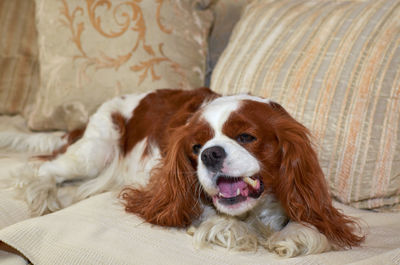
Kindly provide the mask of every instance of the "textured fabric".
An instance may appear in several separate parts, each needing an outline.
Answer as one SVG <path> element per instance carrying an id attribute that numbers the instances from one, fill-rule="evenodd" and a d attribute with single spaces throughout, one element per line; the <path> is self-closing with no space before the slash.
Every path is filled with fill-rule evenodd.
<path id="1" fill-rule="evenodd" d="M 400 0 L 378 1 L 306 1 L 302 0 L 284 1 L 257 1 L 248 6 L 241 20 L 235 28 L 229 44 L 218 62 L 212 77 L 211 88 L 217 92 L 228 94 L 246 92 L 270 98 L 280 103 L 296 118 L 308 127 L 314 135 L 321 164 L 334 196 L 341 201 L 360 208 L 392 207 L 399 204 L 400 196 Z"/>
<path id="2" fill-rule="evenodd" d="M 239 21 L 243 8 L 253 0 L 216 0 L 212 6 L 212 10 L 214 15 L 214 21 L 208 42 L 209 44 L 209 50 L 207 58 L 207 67 L 206 86 L 210 86 L 209 85 L 211 74 L 221 54 L 227 45 L 234 26 Z"/>
<path id="3" fill-rule="evenodd" d="M 87 120 L 89 115 L 106 99 L 122 94 L 147 91 L 160 88 L 180 88 L 187 89 L 202 86 L 204 82 L 207 45 L 206 39 L 212 20 L 212 12 L 208 9 L 206 0 L 166 0 L 144 1 L 108 0 L 104 1 L 94 0 L 36 0 L 36 14 L 38 21 L 41 84 L 36 104 L 29 118 L 29 126 L 33 129 L 72 129 L 82 126 Z"/>
<path id="4" fill-rule="evenodd" d="M 398 264 L 400 256 L 400 213 L 375 213 L 347 208 L 343 210 L 348 214 L 362 218 L 370 228 L 367 240 L 362 247 L 346 251 L 339 251 L 288 259 L 281 259 L 261 248 L 255 253 L 228 251 L 219 247 L 198 250 L 194 249 L 191 237 L 183 230 L 167 229 L 150 225 L 133 215 L 125 213 L 122 206 L 111 193 L 106 193 L 91 198 L 58 212 L 41 217 L 27 220 L 8 227 L 0 231 L 0 239 L 20 251 L 35 264 L 47 265 L 60 264 L 153 264 L 200 264 L 236 264 L 240 265 L 247 264 L 350 264 L 354 262 L 361 264 L 378 264 Z"/>
<path id="5" fill-rule="evenodd" d="M 0 95 L 0 113 L 5 113 L 9 114 L 22 113 L 29 104 L 34 100 L 36 92 L 38 88 L 39 77 L 38 58 L 37 33 L 35 26 L 35 4 L 33 0 L 1 0 L 0 3 Z"/>
<path id="6" fill-rule="evenodd" d="M 6 227 L 10 225 L 26 219 L 30 217 L 28 208 L 26 204 L 21 201 L 15 199 L 14 194 L 8 191 L 0 190 L 0 229 Z M 17 166 L 21 166 L 22 162 L 17 160 L 18 155 L 14 154 L 15 155 L 8 154 L 6 157 L 3 152 L 0 156 L 0 165 L 2 168 L 12 169 Z M 4 175 L 4 170 L 2 170 L 1 175 Z M 1 182 L 1 176 L 0 177 Z"/>
<path id="7" fill-rule="evenodd" d="M 19 200 L 15 199 L 15 195 L 12 190 L 8 189 L 9 181 L 13 170 L 24 165 L 28 160 L 31 154 L 10 152 L 5 150 L 0 150 L 0 229 L 26 219 L 30 217 L 29 210 L 26 204 Z M 10 116 L 0 115 L 0 131 L 9 131 L 30 133 L 26 126 L 25 121 L 22 116 L 18 115 Z"/>
<path id="8" fill-rule="evenodd" d="M 0 250 L 0 261 L 2 265 L 28 265 L 28 262 L 23 258 L 19 256 L 18 255 L 3 251 Z"/>

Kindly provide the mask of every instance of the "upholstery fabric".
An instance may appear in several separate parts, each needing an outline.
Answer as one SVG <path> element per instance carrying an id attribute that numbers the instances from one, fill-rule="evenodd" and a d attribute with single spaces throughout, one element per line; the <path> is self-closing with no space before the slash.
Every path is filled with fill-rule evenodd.
<path id="1" fill-rule="evenodd" d="M 1 0 L 0 3 L 0 95 L 0 113 L 5 114 L 11 114 L 22 113 L 28 105 L 30 105 L 35 98 L 39 83 L 38 49 L 37 42 L 37 34 L 35 24 L 35 5 L 34 1 L 20 0 Z"/>
<path id="2" fill-rule="evenodd" d="M 308 127 L 313 134 L 320 161 L 333 194 L 340 201 L 360 208 L 385 209 L 398 206 L 400 197 L 400 0 L 376 1 L 313 1 L 297 0 L 267 1 L 254 1 L 247 7 L 213 73 L 210 87 L 217 92 L 228 94 L 246 92 L 270 98 L 280 103 L 296 118 Z"/>
<path id="3" fill-rule="evenodd" d="M 29 265 L 29 263 L 23 258 L 14 254 L 4 251 L 0 251 L 0 260 L 2 265 Z"/>
<path id="4" fill-rule="evenodd" d="M 253 0 L 218 0 L 213 3 L 211 8 L 213 12 L 214 16 L 214 20 L 211 32 L 208 40 L 209 46 L 209 50 L 207 58 L 207 67 L 206 86 L 209 86 L 211 74 L 221 54 L 228 44 L 233 28 L 239 20 L 241 16 L 242 11 L 246 5 Z"/>
<path id="5" fill-rule="evenodd" d="M 152 1 L 100 0 L 36 0 L 36 15 L 39 40 L 40 79 L 41 83 L 36 102 L 28 121 L 29 127 L 36 130 L 55 129 L 72 129 L 82 126 L 87 120 L 90 114 L 105 100 L 121 94 L 145 92 L 154 89 L 170 87 L 187 89 L 202 86 L 204 82 L 207 47 L 206 39 L 212 20 L 212 12 L 208 8 L 208 0 L 158 0 Z"/>
<path id="6" fill-rule="evenodd" d="M 105 193 L 85 200 L 72 206 L 52 214 L 23 221 L 0 230 L 0 239 L 20 251 L 34 264 L 48 265 L 59 264 L 149 264 L 153 265 L 160 264 L 197 264 L 201 265 L 208 264 L 269 264 L 273 265 L 282 264 L 322 264 L 326 265 L 347 264 L 397 264 L 400 260 L 400 213 L 375 213 L 338 205 L 347 214 L 362 218 L 369 227 L 368 239 L 363 246 L 345 251 L 333 251 L 321 254 L 287 259 L 279 258 L 260 247 L 257 252 L 240 252 L 228 251 L 219 247 L 199 249 L 193 248 L 192 237 L 187 234 L 184 229 L 168 229 L 150 225 L 134 215 L 125 213 L 122 206 L 112 193 Z"/>

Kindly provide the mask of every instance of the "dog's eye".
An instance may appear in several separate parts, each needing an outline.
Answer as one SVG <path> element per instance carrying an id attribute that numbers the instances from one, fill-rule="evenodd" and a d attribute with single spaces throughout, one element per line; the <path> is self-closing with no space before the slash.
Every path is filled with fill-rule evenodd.
<path id="1" fill-rule="evenodd" d="M 202 145 L 198 144 L 194 145 L 193 144 L 192 150 L 194 154 L 198 155 L 200 151 L 200 150 L 202 147 Z"/>
<path id="2" fill-rule="evenodd" d="M 239 135 L 236 138 L 236 140 L 240 143 L 245 144 L 243 143 L 248 143 L 252 142 L 256 140 L 256 137 L 255 137 L 251 135 L 246 133 L 243 133 Z"/>

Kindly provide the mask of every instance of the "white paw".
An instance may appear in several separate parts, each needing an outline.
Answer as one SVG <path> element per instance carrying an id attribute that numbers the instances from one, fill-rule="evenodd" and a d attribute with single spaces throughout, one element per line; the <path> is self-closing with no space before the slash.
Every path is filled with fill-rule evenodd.
<path id="1" fill-rule="evenodd" d="M 305 255 L 321 253 L 327 251 L 331 249 L 331 245 L 326 237 L 322 234 L 314 227 L 308 227 L 298 223 L 290 222 L 287 226 L 280 231 L 275 233 L 269 238 L 264 247 L 282 257 L 293 257 L 301 255 Z"/>
<path id="2" fill-rule="evenodd" d="M 287 240 L 275 241 L 275 239 L 268 241 L 268 244 L 267 249 L 275 253 L 281 257 L 289 258 L 290 257 L 294 257 L 306 252 L 306 246 L 302 245 L 296 245 L 293 241 L 289 239 Z"/>
<path id="3" fill-rule="evenodd" d="M 203 222 L 196 228 L 192 226 L 188 229 L 187 233 L 193 235 L 194 245 L 199 248 L 213 244 L 229 249 L 241 251 L 256 251 L 258 244 L 256 235 L 249 230 L 246 224 L 234 218 L 222 216 L 216 216 L 210 218 Z"/>
<path id="4" fill-rule="evenodd" d="M 41 215 L 47 212 L 52 212 L 60 209 L 60 206 L 57 195 L 57 188 L 55 179 L 45 174 L 40 174 L 40 170 L 39 165 L 31 163 L 33 164 L 27 164 L 13 172 L 14 183 L 13 185 L 18 197 L 26 201 L 31 211 L 31 216 L 36 216 Z"/>
<path id="5" fill-rule="evenodd" d="M 44 179 L 39 179 L 28 184 L 25 189 L 25 198 L 32 212 L 32 215 L 41 215 L 49 211 L 53 212 L 60 209 L 60 204 L 58 200 L 57 193 L 57 188 L 55 180 L 50 178 Z"/>

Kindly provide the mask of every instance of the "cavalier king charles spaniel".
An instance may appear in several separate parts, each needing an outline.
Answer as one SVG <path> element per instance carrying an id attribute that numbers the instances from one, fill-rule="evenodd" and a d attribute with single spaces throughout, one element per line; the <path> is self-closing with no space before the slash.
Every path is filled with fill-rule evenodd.
<path id="1" fill-rule="evenodd" d="M 212 243 L 239 250 L 254 250 L 260 245 L 282 256 L 288 257 L 319 253 L 334 249 L 358 246 L 363 240 L 357 222 L 334 208 L 315 152 L 310 141 L 308 130 L 288 114 L 282 106 L 270 100 L 248 95 L 220 96 L 205 87 L 190 91 L 166 89 L 145 94 L 117 97 L 103 104 L 91 117 L 85 129 L 73 131 L 61 137 L 44 134 L 29 135 L 15 134 L 0 137 L 0 145 L 19 149 L 23 147 L 33 150 L 54 152 L 42 161 L 19 173 L 18 187 L 34 213 L 39 214 L 54 211 L 95 194 L 117 189 L 127 212 L 135 214 L 152 224 L 169 227 L 184 227 L 193 235 L 195 244 L 200 246 Z M 59 190 L 66 186 L 76 187 L 74 192 L 69 192 L 70 200 L 61 200 Z"/>

